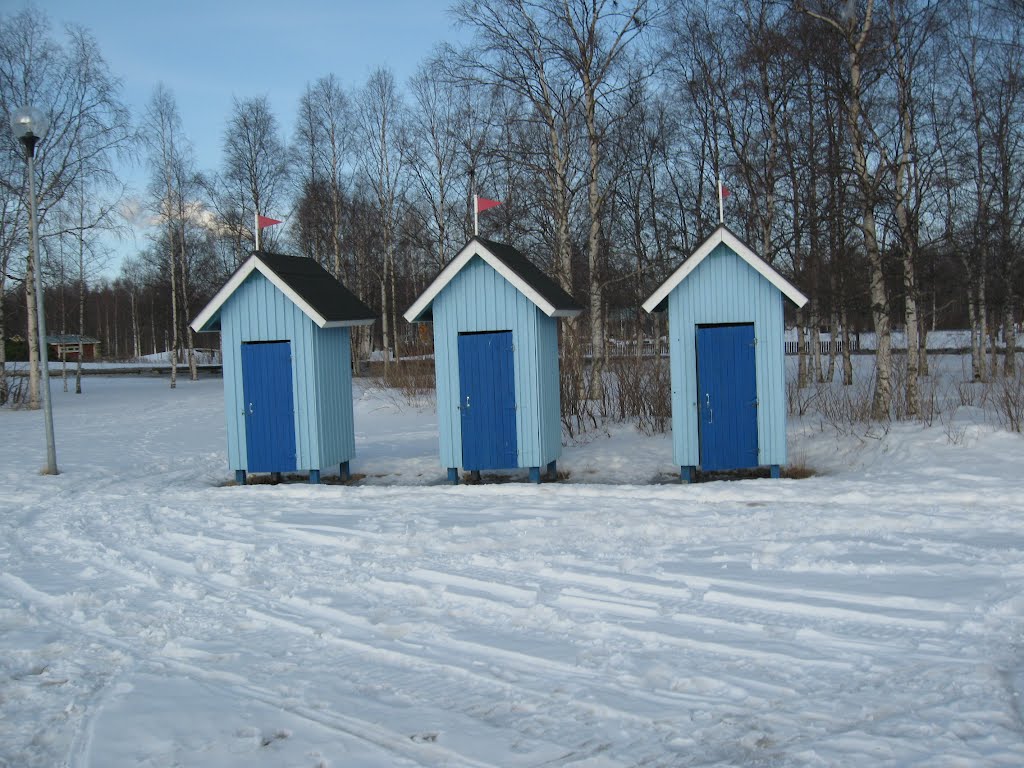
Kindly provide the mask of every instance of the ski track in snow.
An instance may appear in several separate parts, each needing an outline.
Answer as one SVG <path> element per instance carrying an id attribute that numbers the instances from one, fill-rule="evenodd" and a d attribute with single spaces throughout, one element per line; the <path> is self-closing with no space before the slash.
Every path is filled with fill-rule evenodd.
<path id="1" fill-rule="evenodd" d="M 576 766 L 1014 766 L 1024 764 L 1021 689 L 1024 685 L 1024 499 L 1017 477 L 1024 453 L 1021 437 L 974 426 L 965 445 L 948 445 L 940 429 L 900 428 L 861 445 L 794 424 L 790 433 L 804 461 L 829 473 L 805 480 L 718 482 L 686 487 L 644 480 L 672 474 L 670 441 L 624 431 L 567 449 L 560 464 L 570 481 L 536 487 L 522 482 L 446 487 L 437 459 L 433 416 L 366 391 L 357 402 L 359 484 L 226 487 L 221 381 L 182 382 L 174 393 L 156 380 L 88 379 L 84 396 L 55 395 L 60 477 L 39 477 L 40 414 L 0 410 L 0 766 Z M 576 482 L 617 468 L 632 485 Z"/>

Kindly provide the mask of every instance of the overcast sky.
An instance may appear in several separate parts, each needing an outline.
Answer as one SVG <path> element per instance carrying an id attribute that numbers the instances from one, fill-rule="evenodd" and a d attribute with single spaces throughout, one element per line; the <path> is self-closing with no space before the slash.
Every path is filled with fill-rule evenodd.
<path id="1" fill-rule="evenodd" d="M 163 81 L 175 95 L 186 134 L 194 144 L 198 170 L 219 168 L 223 135 L 233 96 L 244 98 L 267 95 L 286 137 L 291 134 L 298 100 L 307 83 L 333 72 L 345 87 L 360 86 L 377 67 L 388 66 L 403 84 L 439 43 L 465 39 L 466 33 L 455 28 L 447 11 L 449 0 L 246 0 L 38 0 L 33 6 L 47 14 L 56 37 L 65 22 L 81 24 L 93 33 L 112 73 L 123 80 L 125 98 L 137 120 L 157 83 Z M 125 171 L 138 192 L 145 181 L 144 170 Z M 0 0 L 6 14 L 19 10 L 26 3 Z"/>

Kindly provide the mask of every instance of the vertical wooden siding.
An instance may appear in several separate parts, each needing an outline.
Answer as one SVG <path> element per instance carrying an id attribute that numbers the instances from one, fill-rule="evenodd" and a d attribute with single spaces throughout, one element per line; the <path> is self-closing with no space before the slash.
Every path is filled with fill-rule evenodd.
<path id="1" fill-rule="evenodd" d="M 781 293 L 724 244 L 720 244 L 668 297 L 668 305 L 673 414 L 672 414 L 674 462 L 681 466 L 698 466 L 700 462 L 698 427 L 696 367 L 696 326 L 708 324 L 753 323 L 756 337 L 755 357 L 758 417 L 759 465 L 784 464 L 786 459 L 786 426 L 784 364 L 784 324 Z"/>
<path id="2" fill-rule="evenodd" d="M 319 462 L 315 468 L 325 469 L 341 462 L 351 460 L 355 455 L 354 421 L 352 391 L 350 340 L 350 328 L 344 327 L 319 329 L 315 336 L 316 342 L 316 399 L 319 418 L 317 425 L 320 439 Z"/>
<path id="3" fill-rule="evenodd" d="M 562 431 L 560 401 L 560 381 L 557 319 L 544 316 L 538 309 L 537 314 L 537 337 L 536 356 L 539 375 L 539 396 L 541 400 L 541 451 L 540 460 L 535 464 L 524 464 L 524 466 L 544 466 L 560 457 L 562 442 Z"/>
<path id="4" fill-rule="evenodd" d="M 248 469 L 244 419 L 241 414 L 244 403 L 241 372 L 241 344 L 248 341 L 290 340 L 292 347 L 293 397 L 296 439 L 296 465 L 299 470 L 320 469 L 320 448 L 316 425 L 315 337 L 319 330 L 301 310 L 261 274 L 253 272 L 221 308 L 221 327 L 229 465 L 231 469 Z"/>
<path id="5" fill-rule="evenodd" d="M 554 321 L 543 315 L 537 307 L 480 258 L 473 258 L 433 301 L 433 314 L 438 422 L 441 464 L 445 467 L 462 467 L 462 443 L 459 401 L 458 333 L 463 332 L 502 331 L 511 330 L 513 334 L 515 391 L 517 404 L 516 425 L 520 467 L 542 466 L 558 457 L 561 444 L 559 406 L 557 343 Z M 551 412 L 558 439 L 552 441 Z"/>

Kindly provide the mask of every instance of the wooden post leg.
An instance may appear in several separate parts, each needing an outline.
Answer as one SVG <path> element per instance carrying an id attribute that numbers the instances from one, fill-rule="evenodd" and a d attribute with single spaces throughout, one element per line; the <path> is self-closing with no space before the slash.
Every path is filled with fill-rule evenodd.
<path id="1" fill-rule="evenodd" d="M 540 467 L 529 467 L 529 481 L 532 483 L 538 484 L 541 482 Z"/>
<path id="2" fill-rule="evenodd" d="M 246 470 L 235 470 L 235 480 L 236 484 L 241 485 L 246 485 Z"/>
<path id="3" fill-rule="evenodd" d="M 472 470 L 470 474 L 471 474 L 471 478 L 474 483 L 479 483 L 481 479 L 480 470 Z"/>
<path id="4" fill-rule="evenodd" d="M 689 466 L 680 466 L 680 481 L 684 484 L 691 484 L 694 480 L 695 467 Z"/>
<path id="5" fill-rule="evenodd" d="M 345 461 L 340 463 L 340 471 L 339 473 L 342 481 L 347 482 L 351 479 L 350 466 L 349 461 Z"/>
<path id="6" fill-rule="evenodd" d="M 320 471 L 317 469 L 311 469 L 309 475 L 309 484 L 320 484 Z"/>
<path id="7" fill-rule="evenodd" d="M 780 465 L 771 465 L 770 470 L 770 477 L 774 479 L 779 479 L 781 476 L 781 469 Z"/>
<path id="8" fill-rule="evenodd" d="M 456 486 L 459 482 L 459 478 L 458 469 L 453 467 L 448 467 L 447 472 L 448 482 Z"/>
<path id="9" fill-rule="evenodd" d="M 557 461 L 551 461 L 547 466 L 547 470 L 548 476 L 551 481 L 557 481 Z"/>

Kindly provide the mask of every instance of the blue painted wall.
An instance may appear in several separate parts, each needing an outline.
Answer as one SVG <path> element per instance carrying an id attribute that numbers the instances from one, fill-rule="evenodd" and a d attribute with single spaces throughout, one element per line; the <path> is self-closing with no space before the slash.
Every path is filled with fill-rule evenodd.
<path id="1" fill-rule="evenodd" d="M 459 332 L 513 331 L 515 388 L 517 401 L 516 425 L 520 467 L 542 467 L 558 458 L 561 452 L 561 423 L 556 320 L 545 315 L 527 298 L 479 257 L 473 257 L 434 299 L 432 307 L 434 338 L 438 421 L 441 465 L 445 467 L 462 467 L 462 443 L 459 398 L 458 336 Z"/>
<path id="2" fill-rule="evenodd" d="M 350 327 L 318 329 L 314 325 L 317 420 L 317 433 L 320 442 L 319 463 L 316 468 L 328 468 L 354 458 L 356 452 L 351 369 Z"/>
<path id="3" fill-rule="evenodd" d="M 225 302 L 220 313 L 229 466 L 233 470 L 248 470 L 241 370 L 241 343 L 248 341 L 287 340 L 291 342 L 296 443 L 296 466 L 298 470 L 325 469 L 355 457 L 349 328 L 319 328 L 289 299 L 259 272 L 254 271 Z"/>
<path id="4" fill-rule="evenodd" d="M 758 415 L 759 465 L 785 464 L 786 458 L 786 414 L 784 364 L 783 294 L 724 244 L 719 244 L 693 272 L 668 295 L 668 313 L 673 413 L 672 418 L 674 459 L 678 466 L 700 466 L 698 429 L 696 351 L 696 326 L 706 324 L 753 323 L 756 337 L 755 357 Z"/>

